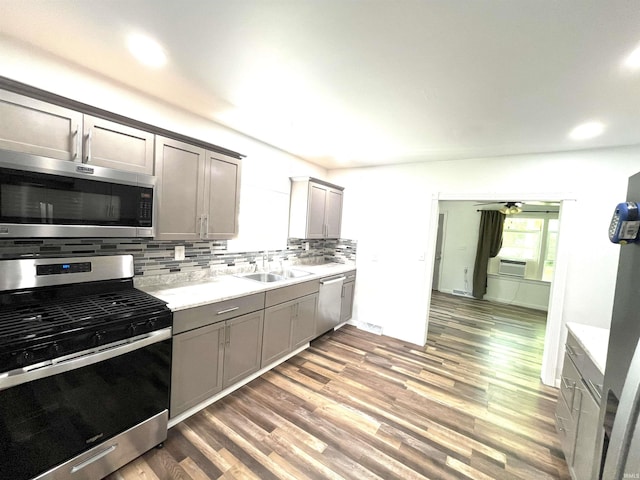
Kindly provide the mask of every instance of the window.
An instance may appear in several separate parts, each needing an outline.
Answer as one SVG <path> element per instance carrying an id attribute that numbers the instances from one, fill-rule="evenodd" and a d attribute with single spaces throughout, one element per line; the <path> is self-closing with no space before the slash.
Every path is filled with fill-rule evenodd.
<path id="1" fill-rule="evenodd" d="M 525 278 L 535 280 L 552 281 L 554 271 L 559 221 L 556 213 L 549 214 L 533 213 L 524 213 L 513 216 L 507 216 L 504 223 L 502 247 L 496 258 L 490 260 L 489 273 L 497 273 L 500 259 L 504 259 L 526 261 Z"/>

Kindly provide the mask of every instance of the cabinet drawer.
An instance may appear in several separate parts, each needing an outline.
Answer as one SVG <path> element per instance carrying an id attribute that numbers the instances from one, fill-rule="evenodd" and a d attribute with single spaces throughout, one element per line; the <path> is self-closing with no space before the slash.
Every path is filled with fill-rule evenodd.
<path id="1" fill-rule="evenodd" d="M 569 332 L 567 338 L 565 349 L 566 355 L 570 357 L 579 371 L 582 369 L 586 355 L 583 349 L 575 338 L 571 332 Z"/>
<path id="2" fill-rule="evenodd" d="M 263 309 L 265 301 L 265 293 L 259 293 L 193 308 L 176 312 L 174 315 L 174 320 L 173 335 L 206 325 L 216 323 L 231 318 Z"/>
<path id="3" fill-rule="evenodd" d="M 266 301 L 265 306 L 268 307 L 292 300 L 297 298 L 315 293 L 319 291 L 319 279 L 271 290 L 266 292 Z"/>
<path id="4" fill-rule="evenodd" d="M 356 279 L 356 270 L 352 270 L 345 273 L 345 279 L 344 281 L 345 283 L 350 282 L 354 282 Z"/>

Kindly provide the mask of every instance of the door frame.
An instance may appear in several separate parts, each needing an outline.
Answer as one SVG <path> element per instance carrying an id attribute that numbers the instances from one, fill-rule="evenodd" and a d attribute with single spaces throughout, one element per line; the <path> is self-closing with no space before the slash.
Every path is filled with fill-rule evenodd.
<path id="1" fill-rule="evenodd" d="M 442 240 L 441 251 L 441 255 L 438 272 L 438 284 L 440 284 L 441 277 L 443 266 L 443 262 L 444 258 L 442 252 L 442 245 L 444 245 L 446 241 L 446 231 L 448 216 L 448 212 L 444 211 L 439 211 L 437 215 L 437 219 L 436 226 L 437 229 L 436 234 L 436 240 L 435 247 L 437 247 L 437 236 L 439 232 L 439 218 L 441 214 L 443 216 L 442 231 L 442 235 L 441 242 Z M 431 292 L 433 289 L 433 278 L 435 278 L 435 274 L 432 278 Z M 434 249 L 434 266 L 435 264 L 435 255 L 436 251 Z M 434 268 L 434 275 L 435 273 L 435 266 Z"/>
<path id="2" fill-rule="evenodd" d="M 560 203 L 558 241 L 556 256 L 556 264 L 550 292 L 542 363 L 540 377 L 543 383 L 550 386 L 557 386 L 557 375 L 560 348 L 564 341 L 563 316 L 564 304 L 566 296 L 566 283 L 570 252 L 572 226 L 576 215 L 575 195 L 570 193 L 468 193 L 438 192 L 432 196 L 431 215 L 429 227 L 429 239 L 428 244 L 432 258 L 434 259 L 438 225 L 439 202 L 448 200 L 455 201 L 499 201 L 504 199 L 515 198 L 522 201 L 551 201 Z M 431 297 L 431 285 L 428 286 L 429 297 L 427 301 L 427 328 Z M 429 285 L 432 281 L 434 265 L 432 261 Z"/>

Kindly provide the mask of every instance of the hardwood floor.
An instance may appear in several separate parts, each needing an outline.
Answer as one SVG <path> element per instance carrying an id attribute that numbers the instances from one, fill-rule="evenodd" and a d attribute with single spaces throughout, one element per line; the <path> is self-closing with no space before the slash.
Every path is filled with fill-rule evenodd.
<path id="1" fill-rule="evenodd" d="M 107 478 L 111 480 L 166 479 L 202 480 L 215 479 L 459 479 L 570 479 L 554 426 L 554 414 L 557 390 L 542 385 L 539 380 L 546 316 L 533 310 L 478 301 L 434 292 L 427 343 L 424 348 L 348 326 L 314 341 L 310 348 L 170 430 L 164 449 L 154 449 Z"/>

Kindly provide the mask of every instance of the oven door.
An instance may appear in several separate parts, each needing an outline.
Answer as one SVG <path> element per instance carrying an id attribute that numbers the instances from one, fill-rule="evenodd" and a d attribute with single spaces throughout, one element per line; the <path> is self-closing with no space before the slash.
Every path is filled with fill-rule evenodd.
<path id="1" fill-rule="evenodd" d="M 110 440 L 114 443 L 94 457 L 104 457 L 113 452 L 116 458 L 124 458 L 126 463 L 143 452 L 136 452 L 132 458 L 120 452 L 132 441 L 112 440 L 128 430 L 163 412 L 167 412 L 169 399 L 171 348 L 169 328 L 89 352 L 49 365 L 23 372 L 0 375 L 0 470 L 3 479 L 28 480 L 61 465 L 65 470 L 38 478 L 91 478 L 97 471 L 103 476 L 120 467 L 123 463 L 92 471 L 90 459 L 82 459 L 70 465 L 65 462 Z M 156 444 L 166 440 L 166 423 L 164 434 Z M 144 451 L 154 445 L 147 445 Z"/>

